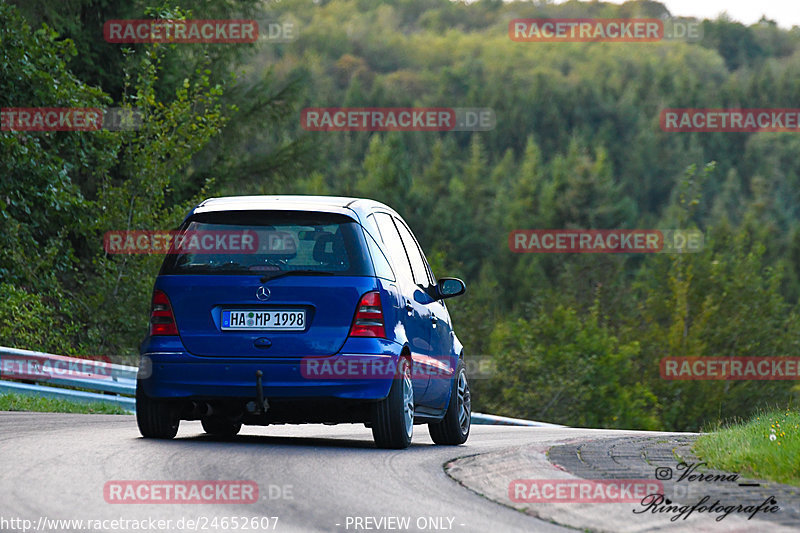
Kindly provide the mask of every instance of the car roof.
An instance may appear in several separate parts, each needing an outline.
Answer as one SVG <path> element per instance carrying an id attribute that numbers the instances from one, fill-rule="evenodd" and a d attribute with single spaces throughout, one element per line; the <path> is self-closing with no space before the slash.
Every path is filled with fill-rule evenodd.
<path id="1" fill-rule="evenodd" d="M 367 215 L 376 210 L 384 210 L 399 216 L 394 210 L 382 203 L 368 199 L 348 197 L 297 195 L 258 195 L 254 196 L 232 196 L 206 199 L 193 209 L 189 216 L 193 214 L 223 211 L 254 210 L 279 210 L 321 212 L 343 214 L 355 218 L 363 223 Z"/>

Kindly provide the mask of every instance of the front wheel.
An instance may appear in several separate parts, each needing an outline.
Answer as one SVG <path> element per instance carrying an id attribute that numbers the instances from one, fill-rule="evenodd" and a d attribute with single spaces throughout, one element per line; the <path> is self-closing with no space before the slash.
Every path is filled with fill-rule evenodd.
<path id="1" fill-rule="evenodd" d="M 446 413 L 441 422 L 428 425 L 430 435 L 434 443 L 441 445 L 461 445 L 468 439 L 471 422 L 471 397 L 464 361 L 459 358 L 453 388 Z"/>
<path id="2" fill-rule="evenodd" d="M 136 393 L 136 416 L 137 422 L 141 435 L 146 438 L 167 439 L 171 439 L 175 437 L 178 431 L 180 421 L 176 409 L 169 403 L 162 400 L 152 399 L 147 396 L 142 389 L 141 384 L 137 382 Z"/>
<path id="3" fill-rule="evenodd" d="M 372 420 L 372 431 L 375 442 L 379 448 L 396 449 L 403 449 L 408 447 L 412 441 L 414 410 L 414 399 L 410 364 L 407 359 L 401 358 L 388 397 L 375 404 Z"/>

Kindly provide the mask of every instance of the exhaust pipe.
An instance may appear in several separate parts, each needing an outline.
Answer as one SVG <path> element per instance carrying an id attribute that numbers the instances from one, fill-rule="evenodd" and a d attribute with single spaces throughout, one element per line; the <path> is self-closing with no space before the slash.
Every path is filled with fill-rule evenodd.
<path id="1" fill-rule="evenodd" d="M 191 419 L 198 419 L 210 416 L 216 413 L 214 408 L 209 404 L 204 402 L 192 401 L 190 408 L 188 412 L 185 416 L 187 416 Z"/>

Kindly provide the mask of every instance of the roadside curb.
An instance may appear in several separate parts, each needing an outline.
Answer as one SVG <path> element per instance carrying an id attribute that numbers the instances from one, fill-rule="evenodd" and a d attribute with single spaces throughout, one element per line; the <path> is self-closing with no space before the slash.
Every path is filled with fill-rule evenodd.
<path id="1" fill-rule="evenodd" d="M 513 447 L 504 450 L 455 459 L 444 466 L 447 475 L 470 490 L 496 502 L 544 520 L 587 531 L 610 532 L 673 531 L 795 531 L 800 518 L 793 513 L 800 508 L 799 488 L 767 484 L 760 488 L 769 493 L 773 488 L 781 511 L 774 515 L 760 515 L 748 521 L 746 515 L 733 513 L 720 522 L 714 519 L 720 515 L 696 512 L 685 519 L 670 520 L 675 514 L 633 513 L 644 508 L 640 503 L 584 503 L 568 502 L 526 503 L 511 501 L 508 489 L 512 481 L 521 479 L 574 481 L 598 479 L 642 479 L 655 481 L 656 467 L 674 467 L 682 460 L 688 461 L 694 457 L 687 451 L 696 434 L 664 434 L 660 435 L 571 439 Z M 683 505 L 695 503 L 707 493 L 711 498 L 730 501 L 724 505 L 747 505 L 761 497 L 761 493 L 739 487 L 722 486 L 718 483 L 692 482 L 692 490 L 685 494 L 676 491 L 675 483 L 664 481 L 664 491 L 667 498 L 675 497 L 675 503 Z M 683 480 L 680 485 L 684 487 L 690 482 Z"/>

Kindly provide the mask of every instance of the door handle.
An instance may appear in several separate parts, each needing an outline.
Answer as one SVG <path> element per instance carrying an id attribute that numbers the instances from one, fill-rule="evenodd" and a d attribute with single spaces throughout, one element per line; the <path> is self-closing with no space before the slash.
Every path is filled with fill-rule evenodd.
<path id="1" fill-rule="evenodd" d="M 405 304 L 405 308 L 410 314 L 413 310 L 413 307 L 410 301 L 407 300 Z"/>
<path id="2" fill-rule="evenodd" d="M 438 323 L 438 317 L 432 314 L 430 318 L 432 323 L 435 325 Z"/>
<path id="3" fill-rule="evenodd" d="M 263 338 L 259 338 L 254 341 L 254 346 L 257 348 L 269 348 L 272 344 L 272 342 L 267 338 L 261 337 Z"/>

